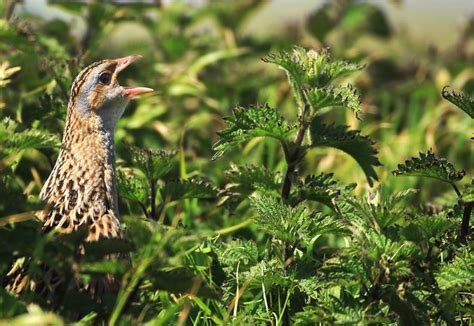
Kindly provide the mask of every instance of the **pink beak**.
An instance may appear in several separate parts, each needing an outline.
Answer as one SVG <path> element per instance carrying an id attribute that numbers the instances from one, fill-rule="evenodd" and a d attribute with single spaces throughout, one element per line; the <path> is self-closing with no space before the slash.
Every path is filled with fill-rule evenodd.
<path id="1" fill-rule="evenodd" d="M 115 73 L 119 73 L 132 63 L 142 57 L 139 55 L 133 55 L 129 56 L 113 60 L 117 63 L 117 65 L 115 69 Z M 122 87 L 124 91 L 128 98 L 132 98 L 137 95 L 154 91 L 153 89 L 145 87 Z"/>

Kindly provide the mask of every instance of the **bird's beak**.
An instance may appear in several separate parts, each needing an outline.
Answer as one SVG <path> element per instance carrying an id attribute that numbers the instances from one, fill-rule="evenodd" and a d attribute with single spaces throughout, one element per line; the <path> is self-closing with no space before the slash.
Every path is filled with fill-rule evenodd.
<path id="1" fill-rule="evenodd" d="M 132 56 L 128 56 L 113 60 L 115 61 L 117 65 L 115 69 L 115 73 L 118 74 L 132 63 L 142 57 L 141 55 L 130 55 Z M 154 91 L 153 89 L 145 87 L 123 87 L 123 89 L 126 94 L 128 98 L 132 98 L 137 95 Z"/>

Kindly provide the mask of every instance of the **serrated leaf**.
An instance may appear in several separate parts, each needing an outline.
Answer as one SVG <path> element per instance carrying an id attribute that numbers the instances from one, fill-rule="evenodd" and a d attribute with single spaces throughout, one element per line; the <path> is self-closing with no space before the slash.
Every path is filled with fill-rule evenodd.
<path id="1" fill-rule="evenodd" d="M 59 148 L 60 144 L 59 138 L 55 135 L 51 134 L 35 129 L 28 129 L 21 131 L 17 131 L 18 125 L 16 122 L 8 118 L 4 118 L 0 123 L 0 139 L 2 139 L 1 147 L 5 147 L 5 150 L 9 152 L 14 151 L 18 151 L 31 148 L 37 149 L 50 148 Z"/>
<path id="2" fill-rule="evenodd" d="M 163 199 L 167 198 L 172 201 L 183 199 L 189 199 L 194 198 L 203 199 L 214 198 L 217 196 L 217 192 L 216 188 L 206 181 L 198 178 L 193 178 L 193 179 L 174 181 L 169 182 L 165 184 L 166 185 L 159 190 Z"/>
<path id="3" fill-rule="evenodd" d="M 351 109 L 356 115 L 361 112 L 360 101 L 360 97 L 356 90 L 351 84 L 344 86 L 339 86 L 332 88 L 314 88 L 306 91 L 306 97 L 308 101 L 312 107 L 314 111 L 316 111 L 326 107 L 345 107 Z"/>
<path id="4" fill-rule="evenodd" d="M 250 198 L 252 206 L 256 209 L 258 216 L 255 220 L 259 227 L 268 233 L 282 240 L 292 243 L 296 243 L 302 237 L 308 234 L 308 229 L 310 225 L 309 217 L 310 213 L 305 206 L 301 205 L 294 207 L 289 206 L 283 203 L 280 199 L 270 196 L 257 194 Z"/>
<path id="5" fill-rule="evenodd" d="M 376 155 L 378 151 L 373 147 L 374 143 L 369 137 L 361 135 L 359 130 L 349 130 L 347 126 L 327 125 L 320 122 L 318 116 L 311 121 L 310 129 L 311 147 L 332 147 L 343 151 L 353 157 L 361 167 L 365 174 L 368 182 L 371 187 L 373 184 L 373 180 L 379 180 L 373 167 L 381 165 Z"/>
<path id="6" fill-rule="evenodd" d="M 319 212 L 313 212 L 301 204 L 294 207 L 285 204 L 278 198 L 266 195 L 256 194 L 250 198 L 252 206 L 256 209 L 258 216 L 255 220 L 256 224 L 262 229 L 268 233 L 280 239 L 295 244 L 302 241 L 306 246 L 315 236 L 330 233 L 345 233 L 345 227 L 338 221 Z"/>
<path id="7" fill-rule="evenodd" d="M 130 146 L 131 151 L 132 159 L 133 166 L 139 169 L 144 173 L 148 180 L 152 182 L 156 182 L 160 178 L 168 173 L 172 169 L 173 163 L 174 158 L 176 154 L 174 151 L 158 150 L 151 149 L 147 148 L 141 148 L 134 146 Z"/>
<path id="8" fill-rule="evenodd" d="M 365 232 L 367 228 L 384 229 L 392 227 L 404 218 L 407 214 L 405 207 L 400 204 L 415 192 L 412 188 L 407 190 L 388 195 L 377 195 L 378 200 L 372 200 L 369 195 L 369 199 L 365 200 L 351 196 L 341 196 L 337 202 L 340 213 L 353 222 L 353 233 L 361 233 Z"/>
<path id="9" fill-rule="evenodd" d="M 129 174 L 122 170 L 118 170 L 117 176 L 119 193 L 121 198 L 125 198 L 129 200 L 141 203 L 145 203 L 148 197 L 148 193 L 146 184 L 146 180 L 141 177 L 135 175 Z"/>
<path id="10" fill-rule="evenodd" d="M 420 153 L 420 158 L 413 158 L 406 160 L 404 164 L 399 164 L 397 170 L 391 172 L 396 176 L 404 175 L 405 176 L 414 176 L 429 177 L 452 184 L 456 181 L 461 180 L 465 174 L 465 170 L 456 170 L 453 164 L 452 164 L 443 158 L 438 158 L 431 150 L 425 153 Z"/>
<path id="11" fill-rule="evenodd" d="M 452 227 L 453 227 L 453 223 L 444 216 L 440 215 L 430 216 L 423 216 L 417 217 L 413 224 L 417 225 L 423 233 L 423 239 L 427 240 L 431 239 L 430 243 L 440 238 Z"/>
<path id="12" fill-rule="evenodd" d="M 232 147 L 247 140 L 258 137 L 270 137 L 281 141 L 285 140 L 290 133 L 295 129 L 295 126 L 288 124 L 284 118 L 274 109 L 266 105 L 264 106 L 252 106 L 248 108 L 238 107 L 233 110 L 233 117 L 229 117 L 225 118 L 228 128 L 217 133 L 222 138 L 213 146 L 214 152 L 213 160 L 221 156 Z"/>
<path id="13" fill-rule="evenodd" d="M 309 50 L 299 47 L 294 47 L 292 51 L 283 51 L 278 54 L 273 54 L 263 58 L 263 62 L 268 62 L 276 64 L 286 70 L 291 84 L 296 83 L 300 89 L 317 87 L 318 88 L 327 86 L 333 80 L 345 74 L 361 70 L 364 66 L 341 60 L 334 60 L 326 50 L 317 51 L 313 50 Z"/>
<path id="14" fill-rule="evenodd" d="M 468 292 L 474 290 L 474 253 L 466 250 L 460 255 L 455 258 L 453 262 L 442 266 L 440 271 L 435 277 L 437 282 L 439 286 L 442 290 L 446 290 L 454 288 L 459 289 L 464 289 Z"/>
<path id="15" fill-rule="evenodd" d="M 461 92 L 457 93 L 455 91 L 451 91 L 447 90 L 447 85 L 445 88 L 444 86 L 442 93 L 442 97 L 449 101 L 450 102 L 455 105 L 466 113 L 472 118 L 470 119 L 474 119 L 474 99 L 469 96 L 466 94 Z"/>
<path id="16" fill-rule="evenodd" d="M 249 164 L 249 165 L 240 166 L 232 164 L 230 169 L 225 172 L 228 182 L 225 189 L 233 193 L 238 193 L 247 195 L 256 190 L 262 190 L 279 191 L 280 187 L 280 178 L 264 167 Z"/>
<path id="17" fill-rule="evenodd" d="M 473 177 L 471 184 L 467 185 L 465 190 L 463 194 L 463 201 L 467 203 L 474 202 L 474 179 Z"/>
<path id="18" fill-rule="evenodd" d="M 258 260 L 258 249 L 257 244 L 251 241 L 237 239 L 226 243 L 222 243 L 214 247 L 214 250 L 219 258 L 219 262 L 223 265 L 232 267 L 234 270 L 238 264 L 241 267 L 248 267 L 256 265 Z"/>
<path id="19" fill-rule="evenodd" d="M 319 175 L 309 175 L 303 180 L 296 183 L 293 191 L 291 197 L 294 203 L 299 203 L 305 200 L 309 200 L 319 202 L 326 205 L 331 208 L 335 208 L 333 201 L 340 194 L 342 186 L 338 182 L 337 180 L 333 179 L 333 174 L 328 174 L 322 173 Z"/>

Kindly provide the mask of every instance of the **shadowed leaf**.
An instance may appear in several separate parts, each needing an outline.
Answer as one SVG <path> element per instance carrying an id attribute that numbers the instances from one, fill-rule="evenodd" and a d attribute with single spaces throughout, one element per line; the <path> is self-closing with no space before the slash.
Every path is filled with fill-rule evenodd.
<path id="1" fill-rule="evenodd" d="M 310 126 L 311 147 L 332 147 L 343 151 L 353 157 L 362 168 L 367 178 L 369 185 L 373 186 L 373 180 L 379 180 L 373 167 L 381 165 L 377 157 L 376 158 L 377 150 L 373 147 L 374 143 L 368 136 L 362 136 L 358 130 L 349 130 L 347 126 L 327 125 L 320 122 L 318 118 L 314 118 Z"/>
<path id="2" fill-rule="evenodd" d="M 163 199 L 167 198 L 171 201 L 183 199 L 189 199 L 193 198 L 202 199 L 215 198 L 217 195 L 217 191 L 215 187 L 207 181 L 197 178 L 193 178 L 193 179 L 168 182 L 160 191 L 161 195 Z"/>

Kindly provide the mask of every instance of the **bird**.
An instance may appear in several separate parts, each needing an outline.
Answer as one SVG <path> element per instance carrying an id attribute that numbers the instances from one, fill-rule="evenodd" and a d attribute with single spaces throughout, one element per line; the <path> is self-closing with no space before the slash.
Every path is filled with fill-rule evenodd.
<path id="1" fill-rule="evenodd" d="M 75 79 L 71 87 L 62 142 L 58 157 L 50 174 L 43 186 L 39 196 L 45 203 L 47 208 L 38 217 L 43 225 L 43 232 L 54 230 L 62 233 L 70 233 L 86 225 L 88 232 L 85 242 L 93 242 L 102 239 L 123 238 L 118 208 L 114 134 L 117 123 L 131 99 L 140 94 L 152 92 L 153 89 L 146 87 L 125 87 L 120 85 L 118 81 L 119 74 L 132 63 L 142 57 L 139 55 L 132 55 L 121 58 L 102 60 L 91 64 L 82 70 Z M 7 289 L 18 294 L 29 282 L 22 272 L 10 271 L 11 277 Z"/>

